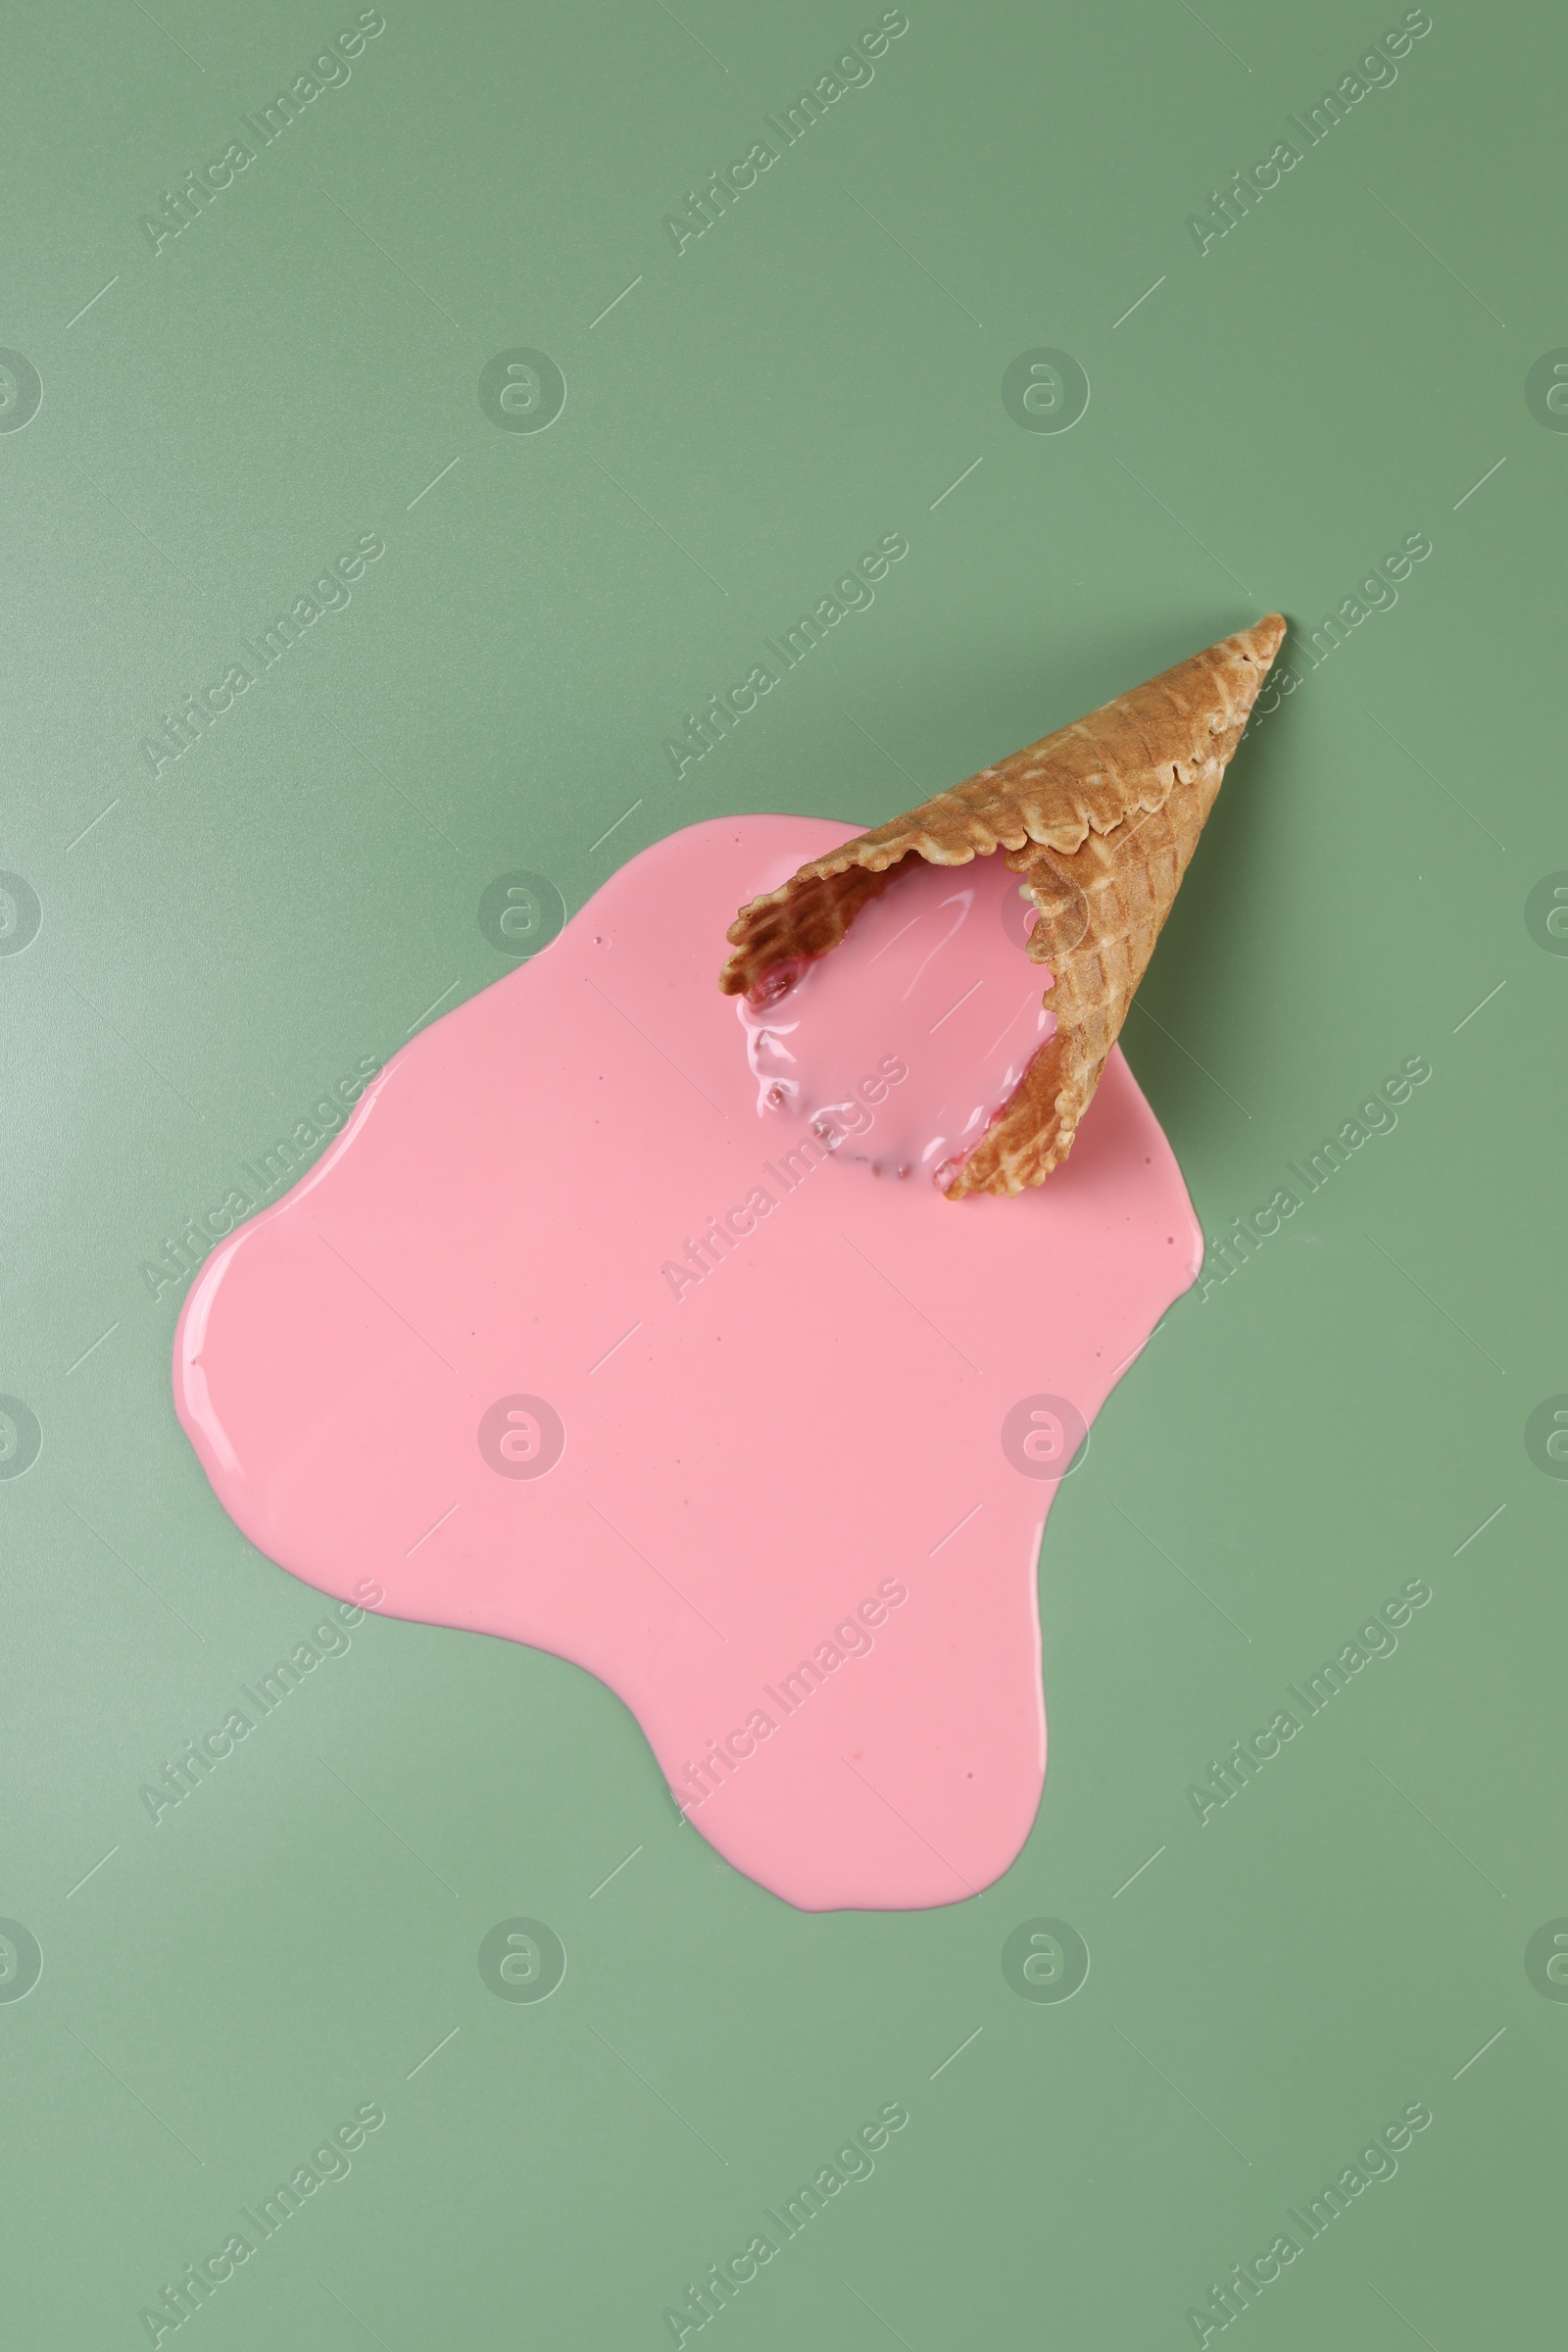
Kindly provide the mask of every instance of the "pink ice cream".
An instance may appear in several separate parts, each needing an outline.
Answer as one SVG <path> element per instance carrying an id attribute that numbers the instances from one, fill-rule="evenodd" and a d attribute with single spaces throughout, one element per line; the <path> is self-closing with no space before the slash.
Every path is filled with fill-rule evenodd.
<path id="1" fill-rule="evenodd" d="M 799 1907 L 916 1907 L 963 1899 L 1008 1867 L 1035 1817 L 1047 1752 L 1034 1570 L 1043 1520 L 1085 1429 L 1199 1263 L 1201 1242 L 1173 1155 L 1118 1053 L 1062 1169 L 1021 1199 L 944 1200 L 930 1171 L 973 1142 L 1050 1030 L 1014 883 L 996 860 L 901 876 L 837 950 L 768 1008 L 738 1008 L 714 984 L 734 909 L 853 833 L 821 820 L 756 816 L 698 825 L 649 849 L 608 882 L 546 951 L 424 1031 L 396 1056 L 315 1170 L 215 1251 L 188 1298 L 175 1342 L 175 1406 L 224 1507 L 263 1552 L 339 1598 L 379 1587 L 382 1612 L 531 1642 L 590 1669 L 634 1711 L 688 1819 L 735 1865 Z"/>
<path id="2" fill-rule="evenodd" d="M 997 940 L 1008 937 L 1020 952 L 1032 917 L 1001 858 L 944 869 L 910 859 L 858 916 L 842 945 L 815 962 L 777 968 L 758 1004 L 737 1000 L 763 1114 L 804 1125 L 846 1163 L 859 1162 L 876 1175 L 936 1181 L 975 1143 L 1017 1086 L 1034 1054 L 1054 1032 L 1055 1020 L 1042 1000 L 1053 976 L 1021 954 L 1000 955 Z"/>

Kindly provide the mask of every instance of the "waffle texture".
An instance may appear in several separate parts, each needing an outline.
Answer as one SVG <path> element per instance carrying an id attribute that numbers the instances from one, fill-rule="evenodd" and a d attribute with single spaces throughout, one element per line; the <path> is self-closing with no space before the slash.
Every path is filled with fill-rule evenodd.
<path id="1" fill-rule="evenodd" d="M 744 906 L 727 935 L 733 950 L 718 979 L 724 993 L 758 995 L 780 965 L 828 954 L 907 857 L 950 867 L 1000 851 L 1039 911 L 1027 952 L 1054 977 L 1047 997 L 1057 1029 L 946 1187 L 950 1200 L 977 1191 L 1011 1196 L 1040 1183 L 1065 1157 L 1120 1029 L 1287 623 L 1274 613 L 924 804 L 804 866 L 785 885 Z"/>

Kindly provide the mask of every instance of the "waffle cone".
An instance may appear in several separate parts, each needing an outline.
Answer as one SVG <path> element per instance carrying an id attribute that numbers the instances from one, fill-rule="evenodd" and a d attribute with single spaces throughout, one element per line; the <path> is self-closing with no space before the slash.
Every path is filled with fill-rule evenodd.
<path id="1" fill-rule="evenodd" d="M 755 994 L 776 966 L 825 955 L 842 940 L 855 916 L 911 855 L 947 867 L 1001 851 L 1039 913 L 1026 952 L 1054 976 L 1047 998 L 1057 1029 L 946 1188 L 950 1200 L 976 1191 L 1011 1196 L 1042 1181 L 1065 1157 L 1120 1029 L 1287 623 L 1276 613 L 1188 660 L 951 790 L 803 866 L 785 885 L 743 907 L 727 935 L 733 950 L 718 982 L 725 994 Z"/>

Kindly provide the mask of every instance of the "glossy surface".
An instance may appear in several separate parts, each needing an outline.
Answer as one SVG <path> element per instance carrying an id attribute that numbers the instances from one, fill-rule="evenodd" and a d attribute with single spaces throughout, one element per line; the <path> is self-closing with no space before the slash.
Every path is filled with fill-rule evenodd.
<path id="1" fill-rule="evenodd" d="M 799 1124 L 759 1114 L 756 1078 L 715 975 L 732 910 L 852 830 L 808 818 L 753 817 L 705 823 L 654 845 L 612 877 L 545 952 L 426 1029 L 397 1055 L 310 1176 L 218 1250 L 192 1290 L 175 1341 L 178 1413 L 223 1504 L 257 1546 L 309 1583 L 346 1599 L 379 1587 L 383 1611 L 535 1642 L 588 1667 L 633 1709 L 687 1814 L 727 1859 L 802 1908 L 942 1905 L 979 1890 L 1011 1862 L 1032 1823 L 1046 1761 L 1035 1564 L 1042 1522 L 1082 1429 L 1195 1270 L 1200 1242 L 1170 1149 L 1117 1054 L 1064 1170 L 1022 1200 L 945 1201 L 927 1179 L 882 1183 Z M 873 1044 L 909 1073 L 888 1087 L 913 1136 L 947 1101 L 958 1054 L 929 1051 L 933 999 L 904 965 L 881 1003 L 845 948 L 810 976 L 813 1051 L 825 1071 L 856 1072 Z M 982 875 L 939 975 L 946 1002 L 969 988 L 1001 1009 L 1040 991 L 996 871 Z M 884 911 L 889 932 L 911 904 L 951 928 L 951 876 L 928 874 Z"/>
<path id="2" fill-rule="evenodd" d="M 936 1181 L 970 1150 L 1018 1085 L 1032 1056 L 1055 1031 L 1046 998 L 1052 975 L 1020 954 L 998 954 L 998 938 L 1020 950 L 1034 917 L 1000 856 L 945 869 L 908 858 L 856 918 L 846 938 L 825 957 L 770 975 L 756 1004 L 737 999 L 763 1120 L 811 1132 L 842 1161 L 896 1180 Z"/>

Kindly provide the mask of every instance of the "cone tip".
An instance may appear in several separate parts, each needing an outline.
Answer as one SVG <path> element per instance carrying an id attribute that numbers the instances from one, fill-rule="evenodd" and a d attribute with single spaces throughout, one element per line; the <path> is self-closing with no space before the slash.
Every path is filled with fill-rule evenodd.
<path id="1" fill-rule="evenodd" d="M 1273 612 L 1245 631 L 1239 632 L 1235 642 L 1250 655 L 1261 661 L 1265 668 L 1272 663 L 1287 631 L 1288 623 L 1282 614 Z"/>

